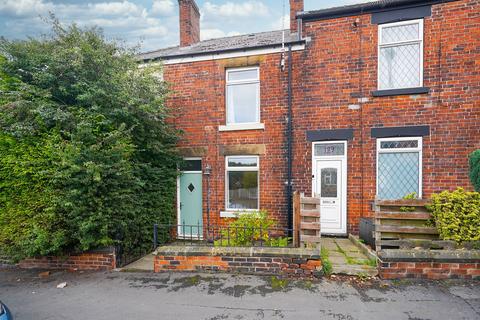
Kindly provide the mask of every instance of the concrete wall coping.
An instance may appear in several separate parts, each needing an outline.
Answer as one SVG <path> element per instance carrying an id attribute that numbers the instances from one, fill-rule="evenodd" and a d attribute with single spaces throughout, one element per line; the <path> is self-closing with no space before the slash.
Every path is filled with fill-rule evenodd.
<path id="1" fill-rule="evenodd" d="M 382 262 L 435 262 L 454 263 L 458 262 L 465 263 L 480 263 L 480 250 L 422 250 L 414 249 L 410 250 L 394 249 L 384 249 L 377 254 Z"/>
<path id="2" fill-rule="evenodd" d="M 153 254 L 160 256 L 231 256 L 254 257 L 282 257 L 314 259 L 320 259 L 320 248 L 301 248 L 267 247 L 219 247 L 197 246 L 161 246 Z"/>

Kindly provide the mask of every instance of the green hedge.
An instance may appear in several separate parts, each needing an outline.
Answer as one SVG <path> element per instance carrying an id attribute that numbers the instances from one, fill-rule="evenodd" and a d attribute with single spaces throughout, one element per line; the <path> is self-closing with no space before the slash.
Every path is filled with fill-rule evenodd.
<path id="1" fill-rule="evenodd" d="M 471 154 L 469 158 L 470 172 L 470 179 L 476 191 L 480 192 L 480 149 L 475 151 Z"/>
<path id="2" fill-rule="evenodd" d="M 472 241 L 476 241 L 480 240 L 480 193 L 476 192 L 467 192 L 461 188 L 452 192 L 446 191 L 432 195 L 432 205 L 429 207 L 432 213 L 433 219 L 441 238 L 445 240 L 453 240 L 457 242 Z"/>
<path id="3" fill-rule="evenodd" d="M 87 250 L 110 245 L 121 245 L 125 254 L 135 255 L 152 248 L 152 231 L 154 223 L 169 223 L 173 221 L 178 159 L 175 148 L 179 133 L 167 123 L 171 113 L 163 103 L 169 88 L 158 77 L 159 67 L 138 68 L 135 52 L 118 43 L 106 40 L 101 31 L 95 28 L 81 29 L 74 25 L 65 28 L 53 19 L 51 36 L 21 41 L 10 41 L 0 37 L 0 251 L 18 260 L 29 256 L 67 253 Z"/>

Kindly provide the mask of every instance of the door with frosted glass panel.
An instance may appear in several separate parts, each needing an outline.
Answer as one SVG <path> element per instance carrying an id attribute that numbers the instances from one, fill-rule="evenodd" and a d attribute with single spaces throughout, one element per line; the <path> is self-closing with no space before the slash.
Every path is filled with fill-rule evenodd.
<path id="1" fill-rule="evenodd" d="M 318 160 L 316 166 L 317 164 L 316 186 L 317 194 L 320 198 L 321 228 L 322 233 L 333 234 L 342 233 L 342 187 L 343 181 L 342 164 L 342 160 Z"/>

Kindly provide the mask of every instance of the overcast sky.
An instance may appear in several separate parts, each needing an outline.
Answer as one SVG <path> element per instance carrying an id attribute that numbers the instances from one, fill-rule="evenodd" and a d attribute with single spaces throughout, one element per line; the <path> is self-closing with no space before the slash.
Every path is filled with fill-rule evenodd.
<path id="1" fill-rule="evenodd" d="M 22 39 L 28 36 L 37 36 L 48 31 L 48 26 L 41 20 L 52 11 L 60 21 L 67 23 L 75 22 L 82 26 L 91 25 L 101 26 L 108 37 L 127 41 L 131 45 L 140 44 L 143 51 L 178 45 L 178 0 L 133 0 L 125 1 L 117 0 L 113 1 L 105 0 L 0 0 L 0 35 L 10 39 Z M 201 12 L 201 40 L 217 37 L 281 29 L 283 23 L 288 29 L 288 0 L 196 0 Z M 311 10 L 363 2 L 368 2 L 368 0 L 305 0 L 305 10 Z M 285 15 L 283 15 L 283 5 L 285 1 Z"/>

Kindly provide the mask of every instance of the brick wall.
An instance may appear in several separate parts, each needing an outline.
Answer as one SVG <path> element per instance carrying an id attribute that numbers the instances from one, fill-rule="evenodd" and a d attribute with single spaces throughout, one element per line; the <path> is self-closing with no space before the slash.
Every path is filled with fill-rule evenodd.
<path id="1" fill-rule="evenodd" d="M 382 262 L 378 268 L 379 272 L 379 277 L 383 279 L 404 279 L 408 278 L 425 279 L 480 279 L 480 263 L 448 263 L 426 262 Z"/>
<path id="2" fill-rule="evenodd" d="M 12 261 L 6 256 L 4 256 L 0 254 L 0 268 L 5 267 L 10 267 L 14 265 Z"/>
<path id="3" fill-rule="evenodd" d="M 116 266 L 116 257 L 115 252 L 112 250 L 86 252 L 81 254 L 64 256 L 50 256 L 30 258 L 20 261 L 18 265 L 20 268 L 31 269 L 37 268 L 40 269 L 65 269 L 88 270 L 113 270 Z"/>
<path id="4" fill-rule="evenodd" d="M 265 249 L 251 248 L 182 248 L 174 249 L 170 247 L 165 252 L 161 247 L 154 259 L 154 272 L 175 271 L 219 271 L 246 274 L 273 275 L 280 275 L 296 277 L 320 277 L 322 274 L 322 264 L 318 254 L 308 256 L 274 252 L 275 248 L 263 248 Z M 303 249 L 283 249 L 293 251 L 300 251 Z M 266 249 L 267 253 L 261 251 Z M 233 249 L 235 252 L 228 252 Z"/>
<path id="5" fill-rule="evenodd" d="M 304 51 L 293 53 L 293 121 L 294 125 L 293 150 L 293 189 L 310 195 L 312 191 L 312 164 L 311 143 L 306 140 L 306 130 L 353 128 L 354 138 L 348 142 L 347 195 L 348 232 L 358 233 L 359 218 L 372 216 L 371 205 L 376 193 L 376 139 L 371 137 L 371 128 L 420 125 L 429 125 L 432 133 L 423 140 L 423 194 L 425 198 L 436 192 L 457 187 L 472 188 L 468 178 L 468 154 L 480 146 L 480 78 L 478 63 L 480 59 L 480 0 L 462 0 L 432 6 L 432 16 L 424 19 L 424 86 L 431 88 L 428 94 L 381 97 L 373 97 L 371 92 L 377 89 L 377 25 L 373 25 L 369 14 L 304 23 L 303 34 L 311 39 Z M 260 206 L 285 225 L 286 219 L 286 153 L 287 73 L 279 69 L 280 53 L 259 56 L 166 65 L 164 75 L 166 80 L 172 84 L 173 93 L 166 103 L 173 109 L 175 126 L 185 132 L 179 147 L 204 147 L 206 151 L 202 156 L 203 163 L 212 165 L 211 186 L 211 215 L 213 223 L 225 223 L 219 216 L 225 208 L 225 159 L 219 152 L 221 146 L 241 144 L 265 144 L 266 152 L 260 156 Z M 218 126 L 225 124 L 225 68 L 252 65 L 260 66 L 261 94 L 261 120 L 265 125 L 265 130 L 219 132 Z M 361 105 L 360 110 L 352 110 L 347 107 L 352 104 Z M 207 208 L 204 204 L 204 222 Z M 204 203 L 207 190 L 204 186 Z M 353 25 L 358 18 L 357 28 Z"/>

